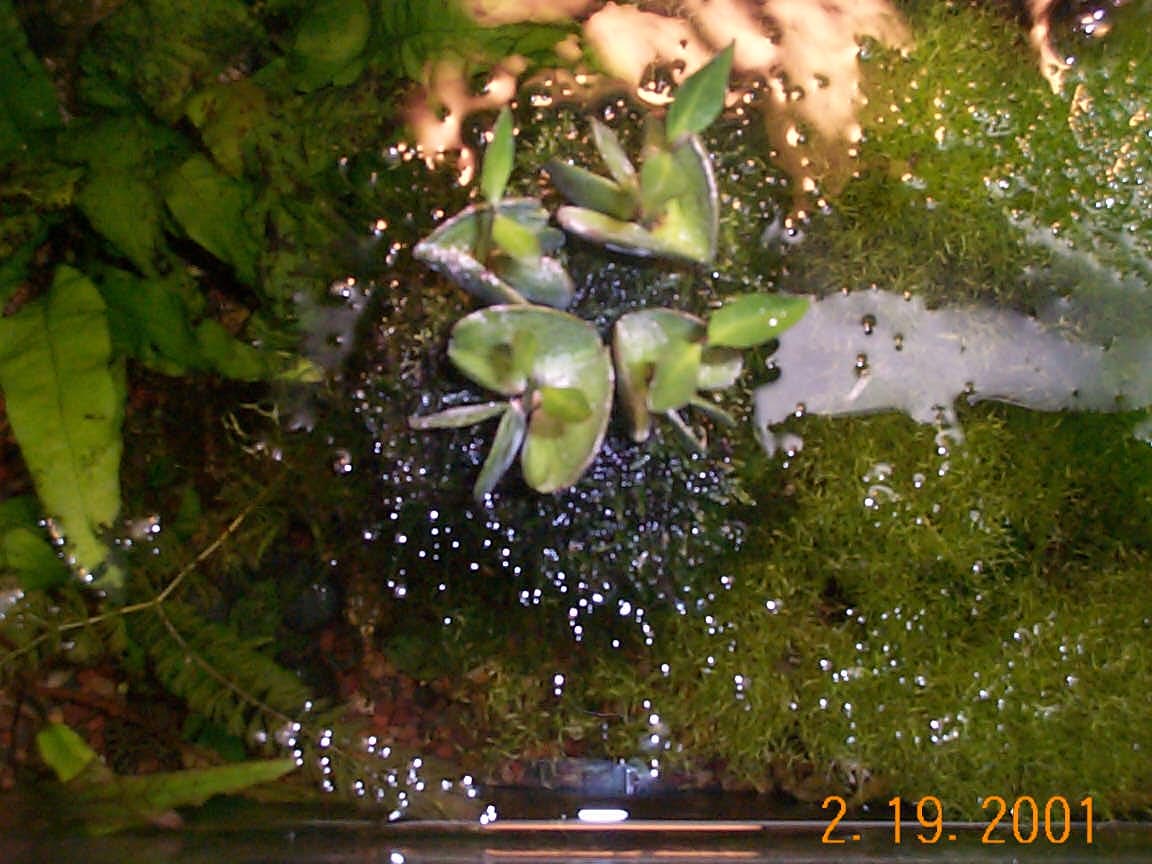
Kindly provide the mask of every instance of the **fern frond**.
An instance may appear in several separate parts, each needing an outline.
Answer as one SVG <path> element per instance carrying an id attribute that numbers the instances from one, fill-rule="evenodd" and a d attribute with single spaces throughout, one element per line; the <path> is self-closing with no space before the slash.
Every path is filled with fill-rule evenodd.
<path id="1" fill-rule="evenodd" d="M 254 642 L 243 639 L 229 627 L 204 620 L 199 613 L 184 604 L 170 601 L 129 618 L 129 634 L 146 652 L 161 683 L 171 693 L 184 701 L 191 710 L 213 720 L 238 737 L 251 741 L 255 733 L 263 732 L 271 736 L 303 714 L 311 701 L 311 692 L 294 674 L 260 651 Z"/>

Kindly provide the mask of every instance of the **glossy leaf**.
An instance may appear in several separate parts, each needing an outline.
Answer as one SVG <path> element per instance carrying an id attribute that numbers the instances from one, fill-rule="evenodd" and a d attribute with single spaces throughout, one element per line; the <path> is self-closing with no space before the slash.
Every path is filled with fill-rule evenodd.
<path id="1" fill-rule="evenodd" d="M 503 413 L 508 408 L 508 403 L 502 401 L 481 403 L 453 407 L 430 415 L 414 415 L 408 419 L 410 428 L 417 430 L 452 428 L 461 428 L 479 423 Z"/>
<path id="2" fill-rule="evenodd" d="M 527 419 L 519 400 L 514 400 L 507 405 L 497 429 L 493 443 L 474 485 L 473 492 L 475 499 L 481 502 L 497 485 L 519 453 L 526 434 Z"/>
<path id="3" fill-rule="evenodd" d="M 467 208 L 443 223 L 430 235 L 415 246 L 414 256 L 449 278 L 469 293 L 488 304 L 523 304 L 529 301 L 563 309 L 570 302 L 574 289 L 571 279 L 558 261 L 547 256 L 519 258 L 496 254 L 488 261 L 479 261 L 476 256 L 483 229 L 482 221 L 494 212 L 487 204 Z M 505 217 L 534 234 L 541 251 L 553 251 L 562 244 L 563 237 L 548 225 L 549 215 L 536 198 L 503 199 L 495 209 L 496 216 Z"/>
<path id="4" fill-rule="evenodd" d="M 492 225 L 492 238 L 501 251 L 517 259 L 538 259 L 541 254 L 541 247 L 537 234 L 508 216 L 496 212 Z"/>
<path id="5" fill-rule="evenodd" d="M 485 151 L 481 170 L 480 187 L 485 199 L 492 205 L 497 204 L 502 198 L 513 169 L 515 146 L 513 120 L 510 112 L 507 107 L 501 109 L 493 131 L 492 139 Z"/>
<path id="6" fill-rule="evenodd" d="M 656 256 L 706 263 L 714 257 L 718 235 L 718 197 L 710 160 L 697 138 L 691 137 L 671 151 L 652 154 L 645 167 L 655 158 L 654 167 L 648 169 L 652 178 L 641 183 L 648 183 L 650 205 L 660 211 L 644 215 L 650 222 L 649 228 L 636 222 L 624 221 L 586 207 L 560 207 L 556 218 L 564 229 L 585 239 L 618 251 L 643 257 Z"/>
<path id="7" fill-rule="evenodd" d="M 793 325 L 801 319 L 808 307 L 808 299 L 804 297 L 779 294 L 752 293 L 730 299 L 709 318 L 707 336 L 709 345 L 737 348 L 749 348 L 766 342 Z"/>
<path id="8" fill-rule="evenodd" d="M 629 420 L 631 436 L 637 443 L 648 439 L 651 429 L 651 405 L 650 390 L 657 368 L 668 356 L 680 353 L 690 344 L 697 343 L 703 338 L 705 326 L 702 320 L 683 312 L 667 309 L 650 309 L 623 315 L 614 326 L 612 347 L 618 379 L 617 388 Z M 661 386 L 670 388 L 674 385 L 670 380 Z M 693 381 L 692 392 L 696 389 Z"/>
<path id="9" fill-rule="evenodd" d="M 605 124 L 594 117 L 591 121 L 593 140 L 615 183 L 623 190 L 630 193 L 636 189 L 638 181 L 637 172 L 624 150 L 615 132 Z"/>
<path id="10" fill-rule="evenodd" d="M 662 247 L 676 250 L 679 256 L 701 263 L 708 263 L 715 255 L 719 233 L 718 194 L 710 158 L 699 139 L 692 136 L 675 147 L 671 152 L 675 176 L 682 178 L 681 191 L 660 205 L 659 222 L 652 229 L 652 234 Z"/>
<path id="11" fill-rule="evenodd" d="M 666 122 L 666 132 L 669 142 L 676 142 L 681 136 L 697 134 L 707 128 L 723 109 L 735 45 L 731 44 L 681 84 L 668 111 Z"/>
<path id="12" fill-rule="evenodd" d="M 574 484 L 599 450 L 610 415 L 614 375 L 608 353 L 594 327 L 569 314 L 534 306 L 505 305 L 478 310 L 456 324 L 448 347 L 451 360 L 469 378 L 488 389 L 513 397 L 525 393 L 530 386 L 541 394 L 550 388 L 560 391 L 578 389 L 590 411 L 579 420 L 567 419 L 576 415 L 573 394 L 552 394 L 548 406 L 558 410 L 531 410 L 520 460 L 526 483 L 538 491 L 549 492 Z M 523 375 L 514 357 L 528 342 L 524 334 L 531 334 L 535 347 L 528 373 Z"/>
<path id="13" fill-rule="evenodd" d="M 124 411 L 125 385 L 123 364 L 114 359 L 105 303 L 94 285 L 81 272 L 61 265 L 47 297 L 29 303 L 12 315 L 0 318 L 0 387 L 5 397 L 8 417 L 44 508 L 67 538 L 69 550 L 82 570 L 95 571 L 104 564 L 108 551 L 99 534 L 115 520 L 120 508 L 121 425 Z M 110 566 L 98 584 L 112 590 L 120 588 L 124 574 Z"/>
<path id="14" fill-rule="evenodd" d="M 545 168 L 552 182 L 561 193 L 575 205 L 603 213 L 620 220 L 627 220 L 636 216 L 638 204 L 636 196 L 616 183 L 581 167 L 553 159 L 548 162 Z"/>
<path id="15" fill-rule="evenodd" d="M 587 419 L 592 413 L 592 409 L 583 391 L 576 387 L 544 387 L 537 391 L 540 399 L 537 410 L 545 411 L 554 417 L 565 422 L 576 423 Z"/>
<path id="16" fill-rule="evenodd" d="M 703 345 L 697 342 L 669 344 L 662 354 L 655 366 L 649 387 L 648 400 L 649 409 L 653 412 L 663 412 L 681 407 L 689 403 L 696 393 Z"/>
<path id="17" fill-rule="evenodd" d="M 641 167 L 640 182 L 641 211 L 645 219 L 655 219 L 663 212 L 669 199 L 688 193 L 690 179 L 681 172 L 672 153 L 659 149 L 650 154 Z"/>

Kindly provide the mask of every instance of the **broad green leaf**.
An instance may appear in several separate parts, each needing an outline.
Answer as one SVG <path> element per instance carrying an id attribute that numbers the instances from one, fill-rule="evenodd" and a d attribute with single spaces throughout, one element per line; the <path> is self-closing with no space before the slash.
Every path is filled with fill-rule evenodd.
<path id="1" fill-rule="evenodd" d="M 558 350 L 543 351 L 537 363 L 534 377 L 543 388 L 578 389 L 590 411 L 582 420 L 566 419 L 548 410 L 537 410 L 532 413 L 528 434 L 521 456 L 521 467 L 526 482 L 532 489 L 547 493 L 566 488 L 576 483 L 600 450 L 610 417 L 614 382 L 613 368 L 608 350 L 601 342 L 594 328 L 574 318 L 582 330 L 572 327 L 572 334 L 578 344 L 570 344 Z"/>
<path id="2" fill-rule="evenodd" d="M 645 220 L 656 220 L 664 211 L 669 200 L 690 191 L 689 185 L 690 179 L 681 172 L 671 152 L 659 150 L 651 152 L 641 167 L 640 182 L 641 211 Z"/>
<path id="3" fill-rule="evenodd" d="M 628 416 L 631 436 L 638 443 L 647 440 L 651 431 L 650 388 L 657 365 L 668 357 L 682 351 L 691 344 L 702 340 L 705 330 L 704 322 L 688 313 L 667 309 L 650 309 L 626 314 L 619 319 L 614 327 L 612 348 L 617 376 L 618 391 Z"/>
<path id="4" fill-rule="evenodd" d="M 247 381 L 287 380 L 296 381 L 317 381 L 322 379 L 322 373 L 308 361 L 298 356 L 254 346 L 230 334 L 220 323 L 213 319 L 205 319 L 196 328 L 195 335 L 204 363 L 210 368 L 229 378 Z"/>
<path id="5" fill-rule="evenodd" d="M 743 370 L 743 355 L 741 351 L 726 347 L 717 347 L 706 344 L 702 355 L 697 384 L 698 388 L 704 390 L 718 390 L 725 389 L 733 385 Z"/>
<path id="6" fill-rule="evenodd" d="M 513 359 L 512 340 L 515 334 L 515 320 L 507 312 L 515 306 L 497 306 L 466 316 L 454 326 L 448 348 L 449 358 L 462 373 L 485 388 L 506 396 L 520 395 L 527 387 L 528 381 L 526 373 L 517 367 Z"/>
<path id="7" fill-rule="evenodd" d="M 570 201 L 577 206 L 604 213 L 616 219 L 629 220 L 636 215 L 639 201 L 633 191 L 627 190 L 610 180 L 585 169 L 553 158 L 546 164 L 545 169 L 556 188 Z"/>
<path id="8" fill-rule="evenodd" d="M 125 393 L 124 368 L 113 356 L 105 303 L 94 285 L 81 272 L 62 265 L 47 296 L 26 305 L 15 314 L 0 319 L 0 382 L 12 428 L 44 508 L 67 539 L 78 568 L 92 573 L 104 564 L 108 551 L 98 534 L 115 519 L 120 508 L 119 470 L 122 446 L 121 431 Z M 111 567 L 97 584 L 111 590 L 119 589 L 124 574 Z"/>
<path id="9" fill-rule="evenodd" d="M 520 449 L 525 437 L 527 425 L 527 418 L 519 401 L 514 400 L 507 405 L 497 429 L 495 438 L 475 483 L 473 490 L 474 498 L 482 503 L 486 496 L 490 494 L 511 465 Z"/>
<path id="10" fill-rule="evenodd" d="M 620 220 L 589 208 L 565 206 L 557 210 L 557 220 L 564 229 L 585 239 L 602 245 L 613 250 L 645 257 L 666 254 L 672 254 L 672 250 L 662 247 L 657 239 L 639 223 Z"/>
<path id="11" fill-rule="evenodd" d="M 215 795 L 234 793 L 278 779 L 296 769 L 295 760 L 290 758 L 241 762 L 206 768 L 124 777 L 115 775 L 100 759 L 96 752 L 73 730 L 64 724 L 51 723 L 37 734 L 36 743 L 40 755 L 53 770 L 67 791 L 67 797 L 62 800 L 66 814 L 85 821 L 90 833 L 105 834 L 131 827 L 145 826 L 171 814 L 173 808 L 199 805 Z"/>
<path id="12" fill-rule="evenodd" d="M 415 415 L 409 418 L 409 425 L 412 429 L 419 430 L 450 428 L 461 428 L 479 423 L 503 413 L 508 407 L 508 403 L 501 401 L 466 405 L 449 408 L 434 414 L 421 416 Z"/>
<path id="13" fill-rule="evenodd" d="M 726 346 L 736 348 L 749 348 L 766 342 L 799 321 L 807 309 L 808 301 L 805 297 L 778 294 L 754 293 L 731 298 L 709 318 L 707 333 L 708 344 L 712 346 Z"/>
<path id="14" fill-rule="evenodd" d="M 256 280 L 257 261 L 262 247 L 247 222 L 247 212 L 255 200 L 251 187 L 222 173 L 203 155 L 194 155 L 184 162 L 168 179 L 165 200 L 174 217 L 190 238 L 216 257 L 232 266 L 240 280 L 251 286 Z"/>
<path id="15" fill-rule="evenodd" d="M 190 308 L 189 296 L 182 276 L 178 274 L 163 278 L 139 278 L 123 270 L 108 270 L 100 282 L 100 290 L 108 305 L 109 323 L 114 346 L 117 351 L 165 374 L 178 375 L 207 366 L 189 320 L 199 309 Z"/>
<path id="16" fill-rule="evenodd" d="M 550 492 L 570 485 L 578 479 L 599 450 L 611 411 L 613 372 L 608 354 L 594 326 L 565 313 L 536 306 L 504 305 L 475 311 L 455 324 L 449 346 L 449 357 L 458 368 L 479 385 L 511 397 L 525 393 L 530 383 L 536 388 L 579 389 L 591 410 L 588 416 L 574 423 L 540 410 L 532 410 L 521 454 L 521 463 L 525 481 L 537 491 Z M 513 360 L 518 342 L 523 353 L 527 332 L 536 344 L 530 370 L 522 371 L 522 363 Z"/>
<path id="17" fill-rule="evenodd" d="M 492 225 L 492 239 L 501 251 L 517 259 L 539 259 L 541 252 L 541 247 L 537 235 L 530 229 L 522 225 L 511 218 L 496 212 Z"/>
<path id="18" fill-rule="evenodd" d="M 511 339 L 512 360 L 516 372 L 526 376 L 531 376 L 537 357 L 540 343 L 536 335 L 531 329 L 523 328 L 515 331 Z"/>
<path id="19" fill-rule="evenodd" d="M 8 0 L 0 1 L 0 82 L 4 82 L 0 89 L 0 164 L 17 155 L 25 148 L 35 132 L 59 127 L 62 122 L 52 81 L 44 67 L 29 47 L 14 5 Z"/>
<path id="20" fill-rule="evenodd" d="M 675 143 L 683 136 L 696 134 L 707 128 L 723 109 L 735 45 L 731 44 L 681 84 L 668 111 L 666 122 L 666 133 L 669 141 Z"/>
<path id="21" fill-rule="evenodd" d="M 32 495 L 25 495 L 0 501 L 0 574 L 14 576 L 24 591 L 50 588 L 65 583 L 70 577 L 69 571 L 52 546 L 45 531 L 39 524 L 40 515 L 39 504 Z"/>
<path id="22" fill-rule="evenodd" d="M 372 13 L 366 0 L 319 0 L 307 6 L 298 26 L 289 60 L 298 89 L 310 91 L 329 84 L 347 85 L 358 77 L 364 66 L 363 56 L 372 28 Z"/>
<path id="23" fill-rule="evenodd" d="M 156 255 L 164 240 L 161 222 L 162 214 L 162 203 L 158 193 L 151 183 L 141 179 L 138 172 L 110 169 L 92 173 L 88 181 L 81 189 L 77 198 L 77 204 L 94 229 L 109 241 L 142 272 L 151 274 L 156 271 Z"/>
<path id="24" fill-rule="evenodd" d="M 660 247 L 673 250 L 676 255 L 700 263 L 710 262 L 715 255 L 719 229 L 718 195 L 710 158 L 697 136 L 690 136 L 675 147 L 671 152 L 675 175 L 683 178 L 683 191 L 662 204 L 658 223 L 652 229 L 652 233 Z"/>
<path id="25" fill-rule="evenodd" d="M 560 308 L 569 305 L 574 289 L 571 279 L 559 262 L 550 257 L 518 258 L 495 255 L 487 262 L 478 261 L 475 252 L 480 243 L 483 219 L 492 217 L 493 209 L 499 218 L 508 219 L 534 234 L 541 250 L 553 251 L 562 244 L 563 237 L 548 225 L 549 215 L 536 198 L 504 199 L 495 209 L 483 204 L 469 207 L 448 220 L 414 247 L 414 257 L 442 273 L 482 302 L 490 304 L 524 304 L 530 301 Z"/>
<path id="26" fill-rule="evenodd" d="M 575 387 L 542 387 L 538 392 L 540 400 L 537 410 L 545 411 L 557 419 L 571 423 L 576 423 L 586 419 L 592 414 L 592 409 L 583 391 Z"/>
<path id="27" fill-rule="evenodd" d="M 638 180 L 636 169 L 628 157 L 614 131 L 594 117 L 591 122 L 594 142 L 616 184 L 624 191 L 631 193 L 637 188 Z"/>
<path id="28" fill-rule="evenodd" d="M 69 726 L 59 723 L 51 723 L 39 731 L 36 737 L 37 749 L 45 763 L 52 769 L 61 783 L 67 783 L 79 777 L 94 762 L 100 761 L 97 753 Z"/>
<path id="29" fill-rule="evenodd" d="M 268 107 L 268 99 L 265 89 L 250 79 L 242 79 L 234 82 L 211 84 L 192 96 L 185 108 L 189 120 L 199 129 L 201 140 L 211 153 L 217 165 L 234 178 L 244 174 L 245 154 L 253 145 L 253 141 L 271 127 L 272 121 Z"/>
<path id="30" fill-rule="evenodd" d="M 520 303 L 526 301 L 562 310 L 570 305 L 574 291 L 574 285 L 571 278 L 559 260 L 549 257 L 523 259 L 507 258 L 497 259 L 494 265 L 494 271 L 504 283 L 514 287 Z"/>
<path id="31" fill-rule="evenodd" d="M 481 169 L 480 188 L 485 198 L 491 205 L 495 205 L 501 201 L 513 168 L 515 149 L 515 139 L 511 112 L 506 107 L 501 110 L 493 130 L 493 136 L 485 151 Z"/>
<path id="32" fill-rule="evenodd" d="M 657 361 L 650 384 L 648 396 L 649 409 L 653 412 L 659 413 L 682 407 L 689 403 L 696 394 L 702 350 L 701 343 L 694 342 L 685 344 L 671 344 Z"/>

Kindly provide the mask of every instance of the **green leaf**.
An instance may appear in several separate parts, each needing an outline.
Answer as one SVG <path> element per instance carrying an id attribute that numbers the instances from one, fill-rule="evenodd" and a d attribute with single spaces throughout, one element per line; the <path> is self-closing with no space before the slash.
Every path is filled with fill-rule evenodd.
<path id="1" fill-rule="evenodd" d="M 239 279 L 250 285 L 255 284 L 257 263 L 261 248 L 247 221 L 247 212 L 254 202 L 251 186 L 222 174 L 204 155 L 194 155 L 184 162 L 169 178 L 165 195 L 165 200 L 174 217 L 190 238 L 219 259 L 231 265 Z"/>
<path id="2" fill-rule="evenodd" d="M 631 193 L 637 188 L 638 179 L 636 170 L 620 143 L 619 139 L 612 129 L 596 118 L 592 118 L 591 123 L 594 142 L 612 177 L 621 189 Z"/>
<path id="3" fill-rule="evenodd" d="M 552 182 L 565 198 L 578 206 L 600 212 L 621 220 L 628 220 L 636 215 L 638 204 L 636 195 L 610 180 L 585 169 L 557 159 L 552 159 L 544 166 Z"/>
<path id="4" fill-rule="evenodd" d="M 484 154 L 480 182 L 481 191 L 488 202 L 493 205 L 497 204 L 502 198 L 512 171 L 514 160 L 515 143 L 512 117 L 510 112 L 506 107 L 501 110 L 494 128 L 492 140 L 487 147 Z"/>
<path id="5" fill-rule="evenodd" d="M 449 345 L 449 355 L 454 364 L 473 381 L 508 396 L 522 395 L 531 383 L 536 388 L 579 388 L 591 410 L 588 416 L 578 421 L 568 421 L 542 410 L 532 411 L 520 459 L 526 483 L 537 491 L 550 492 L 574 484 L 600 449 L 611 410 L 613 371 L 608 354 L 594 326 L 565 313 L 536 306 L 506 305 L 482 309 L 467 316 L 455 325 Z M 522 359 L 526 337 L 520 334 L 530 334 L 535 345 L 530 370 L 524 371 Z"/>
<path id="6" fill-rule="evenodd" d="M 484 263 L 475 256 L 484 230 L 483 223 L 495 213 L 500 220 L 506 219 L 533 233 L 541 251 L 553 251 L 563 243 L 563 236 L 548 226 L 549 215 L 536 198 L 503 199 L 496 207 L 477 205 L 465 209 L 442 224 L 429 236 L 417 244 L 413 251 L 414 257 L 449 277 L 462 288 L 485 303 L 501 304 L 533 302 L 563 309 L 570 301 L 575 288 L 560 262 L 548 256 L 517 258 L 504 255 L 493 255 Z"/>
<path id="7" fill-rule="evenodd" d="M 100 290 L 108 305 L 110 329 L 115 350 L 165 374 L 180 375 L 192 370 L 205 369 L 207 365 L 189 320 L 200 310 L 190 308 L 188 285 L 180 273 L 164 278 L 139 278 L 123 270 L 108 270 L 101 279 Z"/>
<path id="8" fill-rule="evenodd" d="M 55 90 L 49 76 L 37 57 L 30 49 L 13 4 L 8 0 L 1 0 L 0 5 L 0 81 L 4 82 L 0 89 L 0 165 L 26 148 L 34 132 L 60 127 L 61 121 Z"/>
<path id="9" fill-rule="evenodd" d="M 531 230 L 509 217 L 497 212 L 493 220 L 492 229 L 492 238 L 501 251 L 514 258 L 521 259 L 535 259 L 540 257 L 541 251 L 540 243 L 536 234 Z"/>
<path id="10" fill-rule="evenodd" d="M 14 576 L 24 591 L 50 588 L 63 584 L 69 579 L 70 573 L 51 544 L 44 530 L 39 524 L 40 515 L 39 504 L 32 495 L 24 495 L 0 501 L 0 574 Z"/>
<path id="11" fill-rule="evenodd" d="M 537 391 L 540 398 L 538 409 L 545 411 L 557 419 L 573 423 L 583 421 L 592 415 L 592 408 L 583 391 L 575 387 L 542 387 Z"/>
<path id="12" fill-rule="evenodd" d="M 299 23 L 288 62 L 295 75 L 295 82 L 300 90 L 310 91 L 332 83 L 345 86 L 359 77 L 364 65 L 363 55 L 372 31 L 372 13 L 366 0 L 319 0 L 308 5 Z"/>
<path id="13" fill-rule="evenodd" d="M 707 338 L 709 346 L 726 346 L 734 348 L 748 348 L 764 343 L 793 325 L 801 319 L 808 307 L 808 300 L 804 297 L 779 294 L 752 293 L 730 299 L 709 318 L 707 333 Z"/>
<path id="14" fill-rule="evenodd" d="M 461 428 L 479 423 L 503 413 L 508 408 L 508 402 L 498 401 L 452 407 L 434 414 L 421 416 L 415 415 L 408 419 L 410 428 L 418 430 L 449 428 Z"/>
<path id="15" fill-rule="evenodd" d="M 474 498 L 481 503 L 492 491 L 506 472 L 519 452 L 525 437 L 527 426 L 526 414 L 518 400 L 508 403 L 497 429 L 494 440 L 473 488 Z"/>
<path id="16" fill-rule="evenodd" d="M 124 366 L 114 361 L 105 303 L 94 285 L 80 272 L 62 265 L 47 296 L 28 304 L 15 314 L 0 320 L 0 387 L 6 400 L 9 419 L 45 511 L 52 516 L 67 539 L 79 569 L 94 572 L 105 562 L 108 550 L 98 534 L 116 518 L 120 508 L 119 468 L 122 448 L 121 433 L 125 394 Z M 103 588 L 118 589 L 124 575 L 111 567 L 98 583 Z"/>
<path id="17" fill-rule="evenodd" d="M 155 257 L 164 240 L 161 223 L 162 205 L 159 193 L 135 171 L 110 169 L 93 172 L 77 197 L 77 204 L 94 229 L 113 244 L 126 257 L 144 273 L 153 273 L 157 270 Z"/>
<path id="18" fill-rule="evenodd" d="M 268 98 L 264 89 L 249 78 L 233 82 L 212 84 L 192 96 L 186 107 L 186 115 L 199 130 L 201 138 L 217 164 L 233 177 L 239 177 L 244 173 L 245 155 L 253 146 L 253 141 L 267 134 L 274 124 L 268 106 Z"/>
<path id="19" fill-rule="evenodd" d="M 653 412 L 660 413 L 679 408 L 689 403 L 696 394 L 703 345 L 697 342 L 678 345 L 670 345 L 666 351 L 657 361 L 650 385 L 648 396 L 649 409 Z"/>
<path id="20" fill-rule="evenodd" d="M 705 329 L 703 321 L 687 313 L 669 309 L 650 309 L 626 314 L 619 319 L 614 327 L 612 348 L 618 380 L 618 390 L 628 416 L 631 436 L 638 443 L 647 440 L 651 432 L 651 401 L 650 390 L 657 365 L 667 362 L 667 358 L 684 352 L 690 345 L 702 341 Z M 670 382 L 661 386 L 671 387 Z M 689 395 L 695 393 L 695 385 Z"/>
<path id="21" fill-rule="evenodd" d="M 743 370 L 743 353 L 733 348 L 712 346 L 706 344 L 702 356 L 697 385 L 700 390 L 723 390 L 733 385 Z"/>
<path id="22" fill-rule="evenodd" d="M 689 191 L 689 178 L 682 173 L 671 152 L 658 150 L 651 153 L 642 165 L 640 175 L 640 189 L 641 211 L 645 220 L 656 219 L 664 212 L 668 201 Z"/>
<path id="23" fill-rule="evenodd" d="M 42 729 L 36 736 L 37 749 L 44 761 L 54 772 L 61 783 L 68 783 L 81 775 L 95 761 L 99 761 L 98 755 L 72 728 L 60 723 L 51 723 Z"/>
<path id="24" fill-rule="evenodd" d="M 233 336 L 218 322 L 213 319 L 206 319 L 197 326 L 195 334 L 200 351 L 206 365 L 223 375 L 237 380 L 252 381 L 286 380 L 297 381 L 317 381 L 322 379 L 322 374 L 311 362 L 298 356 L 255 346 Z"/>
<path id="25" fill-rule="evenodd" d="M 668 111 L 666 123 L 666 133 L 669 141 L 675 143 L 681 136 L 696 134 L 707 128 L 723 109 L 734 50 L 734 42 L 718 54 L 710 61 L 681 84 Z"/>

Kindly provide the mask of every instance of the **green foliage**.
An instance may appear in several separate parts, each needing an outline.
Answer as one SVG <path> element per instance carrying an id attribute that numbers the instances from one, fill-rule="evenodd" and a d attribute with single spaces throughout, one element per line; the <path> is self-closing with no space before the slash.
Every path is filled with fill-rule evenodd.
<path id="1" fill-rule="evenodd" d="M 28 304 L 19 313 L 0 320 L 0 389 L 4 392 L 8 415 L 45 509 L 56 522 L 80 571 L 98 575 L 97 585 L 115 591 L 122 587 L 122 573 L 114 566 L 104 566 L 108 552 L 99 535 L 115 520 L 120 508 L 119 466 L 122 448 L 121 427 L 125 394 L 124 369 L 113 353 L 105 302 L 91 281 L 72 268 L 61 265 L 48 296 Z"/>
<path id="2" fill-rule="evenodd" d="M 480 189 L 485 198 L 494 207 L 502 198 L 513 168 L 515 151 L 515 142 L 511 112 L 505 107 L 500 112 L 492 133 L 492 139 L 485 150 L 480 180 Z"/>
<path id="3" fill-rule="evenodd" d="M 22 589 L 26 591 L 39 590 L 54 587 L 66 581 L 69 576 L 69 571 L 52 547 L 43 529 L 38 525 L 39 515 L 39 506 L 36 500 L 30 496 L 21 496 L 0 501 L 0 575 L 13 575 Z"/>
<path id="4" fill-rule="evenodd" d="M 53 86 L 39 59 L 30 50 L 11 0 L 0 0 L 0 81 L 5 82 L 0 92 L 0 166 L 19 155 L 28 147 L 37 133 L 58 128 L 60 121 Z"/>
<path id="5" fill-rule="evenodd" d="M 106 834 L 132 827 L 177 822 L 179 817 L 172 814 L 173 808 L 199 805 L 215 795 L 236 793 L 280 778 L 297 768 L 293 759 L 240 762 L 227 765 L 140 776 L 122 777 L 114 775 L 76 732 L 66 725 L 53 722 L 39 732 L 36 741 L 40 754 L 67 789 L 67 810 L 85 822 L 87 829 L 94 834 Z"/>
<path id="6" fill-rule="evenodd" d="M 372 28 L 372 15 L 367 0 L 319 0 L 308 6 L 296 29 L 292 51 L 288 56 L 289 66 L 293 71 L 296 84 L 301 90 L 310 91 L 331 84 L 340 86 L 350 84 L 360 76 L 364 66 L 364 55 Z"/>
<path id="7" fill-rule="evenodd" d="M 217 723 L 230 733 L 248 741 L 259 735 L 270 738 L 301 714 L 311 698 L 311 692 L 297 677 L 263 653 L 259 644 L 244 639 L 230 627 L 206 621 L 197 611 L 183 604 L 171 602 L 129 619 L 129 632 L 134 642 L 143 648 L 165 688 L 182 700 L 195 712 Z"/>
<path id="8" fill-rule="evenodd" d="M 507 57 L 519 55 L 538 65 L 555 61 L 555 45 L 577 29 L 575 23 L 538 24 L 528 23 L 483 27 L 470 17 L 457 0 L 391 0 L 379 5 L 378 61 L 385 67 L 413 81 L 423 81 L 426 74 L 425 64 L 450 57 L 488 67 Z"/>
<path id="9" fill-rule="evenodd" d="M 255 282 L 257 265 L 261 249 L 250 222 L 253 215 L 254 193 L 248 184 L 229 177 L 218 169 L 205 156 L 193 155 L 169 178 L 165 194 L 165 202 L 179 225 L 190 237 L 220 260 L 232 266 L 241 280 L 250 284 Z"/>
<path id="10" fill-rule="evenodd" d="M 669 142 L 675 143 L 683 136 L 701 133 L 713 122 L 723 109 L 734 52 L 734 42 L 718 54 L 696 72 L 685 80 L 678 90 L 667 114 L 665 133 Z"/>
<path id="11" fill-rule="evenodd" d="M 708 345 L 737 348 L 749 348 L 765 343 L 794 324 L 802 317 L 808 306 L 808 298 L 785 295 L 748 294 L 728 299 L 724 305 L 709 317 L 707 330 Z"/>

